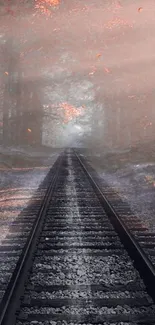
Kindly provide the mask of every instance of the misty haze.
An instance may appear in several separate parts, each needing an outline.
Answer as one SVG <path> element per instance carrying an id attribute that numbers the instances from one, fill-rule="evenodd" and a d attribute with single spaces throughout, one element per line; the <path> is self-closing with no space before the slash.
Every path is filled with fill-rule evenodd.
<path id="1" fill-rule="evenodd" d="M 154 14 L 153 9 L 154 1 L 134 1 L 130 0 L 122 1 L 113 0 L 101 1 L 83 1 L 40 0 L 30 1 L 20 1 L 8 1 L 0 4 L 1 24 L 0 36 L 1 50 L 0 54 L 1 70 L 1 143 L 7 145 L 41 145 L 53 147 L 73 147 L 100 148 L 100 150 L 123 149 L 139 144 L 148 143 L 154 140 L 154 79 L 153 50 L 155 46 L 154 35 Z"/>
<path id="2" fill-rule="evenodd" d="M 79 157 L 95 170 L 103 188 L 108 185 L 123 202 L 128 205 L 132 212 L 140 221 L 143 227 L 155 233 L 155 113 L 155 54 L 155 0 L 149 0 L 0 0 L 0 160 L 0 245 L 9 233 L 10 222 L 15 222 L 18 215 L 29 203 L 55 163 L 65 151 L 67 155 L 70 181 L 75 182 L 70 155 L 76 152 Z M 72 195 L 67 188 L 66 195 Z"/>
<path id="3" fill-rule="evenodd" d="M 19 0 L 0 2 L 0 67 L 1 71 L 0 88 L 1 104 L 0 117 L 1 168 L 26 167 L 45 165 L 50 165 L 50 157 L 67 147 L 81 148 L 81 153 L 89 157 L 95 165 L 95 168 L 102 167 L 100 173 L 105 172 L 107 168 L 113 172 L 121 173 L 123 168 L 134 169 L 134 164 L 141 163 L 152 164 L 151 171 L 153 171 L 154 155 L 154 136 L 155 132 L 154 115 L 154 104 L 155 100 L 154 87 L 154 56 L 153 52 L 155 47 L 154 32 L 154 1 L 132 0 L 119 1 L 115 0 L 98 1 L 44 0 Z M 120 182 L 119 175 L 117 175 L 118 184 Z"/>

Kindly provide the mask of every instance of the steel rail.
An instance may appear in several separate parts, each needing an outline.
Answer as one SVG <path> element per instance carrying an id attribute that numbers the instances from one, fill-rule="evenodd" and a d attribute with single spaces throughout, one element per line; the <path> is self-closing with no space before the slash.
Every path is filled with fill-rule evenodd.
<path id="1" fill-rule="evenodd" d="M 118 233 L 122 243 L 125 247 L 129 254 L 132 259 L 134 260 L 136 268 L 137 268 L 146 286 L 148 292 L 154 301 L 155 301 L 155 268 L 154 266 L 147 256 L 143 249 L 132 234 L 125 224 L 121 219 L 103 193 L 99 186 L 92 177 L 88 170 L 86 166 L 81 159 L 75 150 L 73 150 L 74 153 L 79 162 L 88 178 L 100 201 L 108 216 L 117 232 Z"/>
<path id="2" fill-rule="evenodd" d="M 18 261 L 9 283 L 1 303 L 0 306 L 0 325 L 9 325 L 14 323 L 15 319 L 15 314 L 17 309 L 20 304 L 20 300 L 29 269 L 30 269 L 33 257 L 33 254 L 35 250 L 37 243 L 44 221 L 46 214 L 47 208 L 56 184 L 61 164 L 62 160 L 62 153 L 58 158 L 54 165 L 56 166 L 56 172 L 54 176 L 50 185 L 47 190 L 41 207 L 33 225 L 33 227 L 25 245 L 22 253 Z"/>

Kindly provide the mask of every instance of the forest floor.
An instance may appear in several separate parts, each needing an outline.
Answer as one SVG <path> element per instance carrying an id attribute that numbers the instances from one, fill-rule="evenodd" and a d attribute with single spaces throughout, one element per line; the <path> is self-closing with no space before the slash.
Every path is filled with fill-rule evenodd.
<path id="1" fill-rule="evenodd" d="M 154 142 L 149 144 L 141 144 L 134 147 L 128 148 L 123 150 L 117 149 L 105 151 L 103 149 L 99 148 L 95 150 L 91 149 L 80 149 L 81 153 L 85 155 L 89 158 L 89 157 L 93 157 L 94 160 L 95 158 L 95 164 L 99 166 L 100 168 L 101 166 L 107 171 L 115 171 L 126 166 L 131 163 L 136 164 L 151 163 L 155 163 L 155 146 Z"/>
<path id="2" fill-rule="evenodd" d="M 60 150 L 54 150 L 42 148 L 38 149 L 30 148 L 7 148 L 3 149 L 1 146 L 1 156 L 0 179 L 0 245 L 10 231 L 10 227 L 13 221 L 16 220 L 21 211 L 29 204 L 29 201 L 42 181 L 43 181 L 47 174 L 59 155 Z"/>
<path id="3" fill-rule="evenodd" d="M 51 158 L 61 151 L 61 149 L 51 148 L 52 147 L 39 146 L 41 147 L 32 146 L 12 147 L 14 146 L 8 147 L 0 146 L 0 169 L 16 168 L 20 167 L 22 168 L 31 167 L 50 166 L 51 164 Z"/>
<path id="4" fill-rule="evenodd" d="M 129 206 L 133 213 L 140 217 L 144 225 L 147 226 L 150 231 L 155 231 L 155 147 L 153 143 L 148 145 L 140 145 L 135 148 L 131 148 L 131 150 L 112 152 L 106 153 L 95 150 L 95 152 L 87 150 L 86 151 L 82 150 L 81 154 L 85 156 L 92 166 L 97 171 L 101 178 L 112 187 Z"/>
<path id="5" fill-rule="evenodd" d="M 141 218 L 143 224 L 147 226 L 150 231 L 155 231 L 155 155 L 154 144 L 140 146 L 136 148 L 131 148 L 130 150 L 122 151 L 105 152 L 100 150 L 80 149 L 81 154 L 85 156 L 103 180 L 107 182 L 120 196 L 129 206 L 132 211 Z M 1 226 L 0 239 L 4 238 L 9 229 L 9 225 L 17 216 L 23 208 L 27 205 L 30 198 L 44 178 L 62 150 L 61 149 L 24 147 L 4 148 L 0 146 L 0 199 L 1 203 L 0 216 L 0 228 Z"/>

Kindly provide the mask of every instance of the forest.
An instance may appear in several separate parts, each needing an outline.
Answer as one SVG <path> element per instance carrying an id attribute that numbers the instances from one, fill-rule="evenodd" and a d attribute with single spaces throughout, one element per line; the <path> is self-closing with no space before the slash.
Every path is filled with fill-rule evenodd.
<path id="1" fill-rule="evenodd" d="M 146 8 L 143 2 L 126 1 L 126 5 L 119 1 L 106 1 L 103 6 L 102 1 L 85 4 L 68 0 L 66 4 L 59 0 L 20 0 L 22 1 L 9 0 L 0 3 L 0 21 L 1 25 L 0 38 L 0 70 L 1 74 L 0 83 L 0 141 L 3 146 L 34 145 L 46 145 L 56 147 L 74 146 L 110 148 L 127 148 L 139 144 L 154 141 L 154 66 L 153 49 L 155 45 L 153 37 L 154 18 L 151 9 L 152 4 L 150 0 Z M 96 24 L 96 14 L 99 19 Z M 91 16 L 91 23 L 88 17 Z"/>

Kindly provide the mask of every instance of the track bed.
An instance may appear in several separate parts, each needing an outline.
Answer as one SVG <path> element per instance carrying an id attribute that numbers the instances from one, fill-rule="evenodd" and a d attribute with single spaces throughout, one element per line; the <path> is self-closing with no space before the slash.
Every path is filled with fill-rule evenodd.
<path id="1" fill-rule="evenodd" d="M 73 151 L 69 150 L 59 159 L 52 175 L 51 187 L 46 196 L 46 201 L 39 215 L 40 220 L 31 240 L 31 244 L 27 252 L 28 256 L 23 264 L 24 270 L 20 272 L 15 295 L 15 288 L 0 323 L 8 325 L 12 316 L 12 325 L 29 325 L 36 324 L 40 325 L 73 324 L 89 324 L 120 325 L 155 324 L 155 305 L 152 298 L 147 292 L 146 287 L 127 249 L 128 245 L 118 234 L 116 225 L 112 221 L 102 203 L 101 195 L 92 183 L 92 179 L 87 174 L 80 161 Z M 20 236 L 16 239 L 21 251 L 24 236 Z M 7 300 L 7 293 L 2 300 L 2 308 Z M 12 263 L 16 264 L 15 253 L 12 257 Z M 10 307 L 13 300 L 15 305 Z M 15 244 L 14 238 L 11 242 Z"/>

